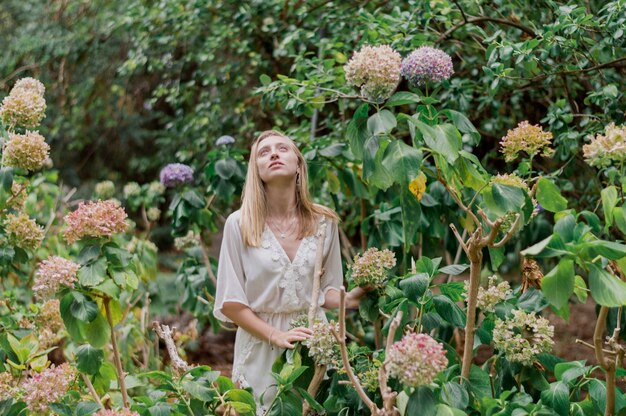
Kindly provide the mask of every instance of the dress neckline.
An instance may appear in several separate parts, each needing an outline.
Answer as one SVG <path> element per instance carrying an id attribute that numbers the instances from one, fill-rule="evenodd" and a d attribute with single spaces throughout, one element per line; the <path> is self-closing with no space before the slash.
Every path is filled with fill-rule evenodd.
<path id="1" fill-rule="evenodd" d="M 270 233 L 275 244 L 277 244 L 282 254 L 287 260 L 290 265 L 293 265 L 298 258 L 300 252 L 303 244 L 303 239 L 299 240 L 299 243 L 293 258 L 292 260 L 288 255 L 286 251 L 276 236 L 273 230 L 266 224 L 266 228 L 269 233 Z"/>

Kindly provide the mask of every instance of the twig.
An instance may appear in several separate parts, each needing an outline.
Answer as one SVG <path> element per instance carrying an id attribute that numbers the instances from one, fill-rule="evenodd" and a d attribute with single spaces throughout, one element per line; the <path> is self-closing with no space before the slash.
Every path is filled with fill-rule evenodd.
<path id="1" fill-rule="evenodd" d="M 93 385 L 87 375 L 81 372 L 81 376 L 95 402 L 100 406 L 103 408 L 104 407 L 99 396 L 98 395 Z"/>
<path id="2" fill-rule="evenodd" d="M 118 381 L 122 396 L 124 407 L 129 410 L 130 404 L 128 394 L 126 389 L 125 380 L 125 373 L 124 373 L 120 356 L 117 344 L 117 339 L 114 325 L 112 320 L 112 316 L 110 308 L 110 297 L 105 297 L 103 301 L 105 309 L 106 317 L 110 327 L 111 333 L 111 341 L 117 373 Z"/>
<path id="3" fill-rule="evenodd" d="M 499 242 L 495 243 L 493 243 L 492 247 L 495 248 L 499 248 L 503 246 L 512 237 L 515 232 L 521 218 L 521 216 L 518 212 L 516 215 L 516 219 L 515 220 L 508 231 Z"/>
<path id="4" fill-rule="evenodd" d="M 387 374 L 386 367 L 389 362 L 388 359 L 392 346 L 394 342 L 395 334 L 402 320 L 403 312 L 399 311 L 395 318 L 391 322 L 386 343 L 385 354 L 386 358 L 379 370 L 379 383 L 382 399 L 383 397 L 383 405 L 385 412 L 389 415 L 395 414 L 399 411 L 395 407 L 395 403 L 397 392 L 392 391 L 387 384 Z"/>
<path id="5" fill-rule="evenodd" d="M 171 362 L 172 370 L 178 374 L 181 374 L 189 370 L 190 367 L 188 363 L 182 359 L 178 353 L 177 348 L 173 339 L 173 330 L 169 326 L 160 324 L 158 321 L 153 321 L 152 325 L 153 329 L 161 339 L 165 342 L 166 348 L 170 357 Z"/>
<path id="6" fill-rule="evenodd" d="M 531 29 L 527 27 L 512 21 L 504 19 L 487 17 L 488 16 L 482 16 L 480 17 L 473 17 L 469 18 L 458 24 L 449 29 L 440 36 L 435 42 L 436 45 L 440 43 L 444 40 L 454 32 L 464 26 L 468 24 L 474 24 L 484 22 L 491 22 L 514 27 L 526 33 L 535 39 L 537 37 L 536 33 Z"/>
<path id="7" fill-rule="evenodd" d="M 462 248 L 465 253 L 469 255 L 469 251 L 467 246 L 464 241 L 464 240 L 458 232 L 455 225 L 451 222 L 450 226 L 455 236 L 459 242 L 461 248 Z M 465 234 L 465 229 L 464 232 Z"/>

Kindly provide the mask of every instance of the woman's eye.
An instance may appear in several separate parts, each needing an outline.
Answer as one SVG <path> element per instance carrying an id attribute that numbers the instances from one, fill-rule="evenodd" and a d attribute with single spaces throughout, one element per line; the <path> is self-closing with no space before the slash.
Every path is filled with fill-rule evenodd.
<path id="1" fill-rule="evenodd" d="M 259 154 L 260 156 L 264 156 L 267 155 L 268 151 L 269 150 L 266 149 L 262 150 Z"/>
<path id="2" fill-rule="evenodd" d="M 281 152 L 282 150 L 283 152 L 288 150 L 288 148 L 284 146 L 280 148 Z"/>

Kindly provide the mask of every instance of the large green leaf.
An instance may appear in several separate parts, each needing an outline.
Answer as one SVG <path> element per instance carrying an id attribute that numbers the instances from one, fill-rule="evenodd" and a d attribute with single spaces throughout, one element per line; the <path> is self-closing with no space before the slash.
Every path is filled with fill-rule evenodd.
<path id="1" fill-rule="evenodd" d="M 487 208 L 493 213 L 499 216 L 505 215 L 510 212 L 521 212 L 526 202 L 526 195 L 523 189 L 518 187 L 495 183 L 483 190 L 484 201 Z"/>
<path id="2" fill-rule="evenodd" d="M 615 242 L 603 240 L 596 240 L 577 245 L 581 251 L 586 254 L 587 258 L 591 260 L 598 256 L 602 256 L 611 260 L 617 260 L 626 256 L 626 245 Z"/>
<path id="3" fill-rule="evenodd" d="M 66 329 L 72 339 L 77 342 L 84 342 L 84 336 L 81 331 L 81 328 L 79 324 L 81 321 L 74 317 L 70 310 L 71 306 L 73 305 L 74 299 L 73 293 L 68 293 L 61 299 L 60 304 L 60 313 L 64 323 Z"/>
<path id="4" fill-rule="evenodd" d="M 369 108 L 369 105 L 366 103 L 359 106 L 355 112 L 352 119 L 348 125 L 346 135 L 350 145 L 351 150 L 357 159 L 361 160 L 363 157 L 363 148 L 367 139 L 371 136 L 367 128 L 367 124 Z"/>
<path id="5" fill-rule="evenodd" d="M 453 325 L 457 327 L 464 327 L 466 322 L 466 316 L 458 305 L 451 300 L 447 297 L 443 295 L 434 295 L 433 298 L 433 303 L 436 310 L 442 318 Z"/>
<path id="6" fill-rule="evenodd" d="M 418 386 L 410 396 L 407 405 L 405 415 L 433 415 L 437 412 L 435 410 L 436 402 L 435 397 L 433 392 L 428 386 Z"/>
<path id="7" fill-rule="evenodd" d="M 90 297 L 86 296 L 81 293 L 77 292 L 72 292 L 73 300 L 69 307 L 69 311 L 73 317 L 81 321 L 90 322 L 94 320 L 99 314 L 99 309 L 97 304 Z"/>
<path id="8" fill-rule="evenodd" d="M 570 259 L 562 259 L 556 267 L 552 269 L 549 273 L 545 275 L 541 282 L 541 289 L 548 301 L 558 309 L 559 309 L 568 303 L 569 297 L 573 294 L 574 290 L 575 275 L 574 268 L 574 261 Z"/>
<path id="9" fill-rule="evenodd" d="M 382 140 L 379 136 L 374 136 L 368 139 L 363 150 L 363 178 L 370 184 L 382 190 L 385 190 L 391 186 L 394 181 L 393 177 L 382 162 L 383 155 L 384 155 L 387 142 Z"/>
<path id="10" fill-rule="evenodd" d="M 447 382 L 442 386 L 440 398 L 442 402 L 447 404 L 454 408 L 462 409 L 466 408 L 469 402 L 469 395 L 467 391 L 463 385 L 456 382 Z"/>
<path id="11" fill-rule="evenodd" d="M 76 351 L 76 360 L 77 368 L 82 372 L 89 375 L 94 375 L 98 373 L 101 365 L 104 359 L 104 354 L 103 350 L 96 348 L 89 344 L 85 344 L 78 347 Z"/>
<path id="12" fill-rule="evenodd" d="M 421 133 L 425 143 L 431 150 L 444 156 L 448 163 L 453 164 L 458 157 L 462 146 L 461 136 L 458 130 L 452 124 L 442 124 L 434 126 L 430 126 L 412 117 L 406 118 L 415 125 Z"/>
<path id="13" fill-rule="evenodd" d="M 110 339 L 111 335 L 111 331 L 106 318 L 100 313 L 98 313 L 97 317 L 89 323 L 82 323 L 80 324 L 83 328 L 82 332 L 87 340 L 93 347 L 100 348 L 106 345 Z"/>
<path id="14" fill-rule="evenodd" d="M 229 180 L 237 172 L 238 168 L 237 162 L 231 158 L 222 159 L 218 160 L 215 164 L 215 170 L 218 175 L 225 180 Z"/>
<path id="15" fill-rule="evenodd" d="M 475 145 L 479 144 L 480 140 L 480 134 L 475 127 L 471 122 L 464 114 L 454 110 L 446 109 L 441 111 L 441 113 L 445 114 L 452 122 L 457 129 L 470 137 L 470 144 Z"/>
<path id="16" fill-rule="evenodd" d="M 548 179 L 543 177 L 538 180 L 536 194 L 537 202 L 546 210 L 552 212 L 556 212 L 564 210 L 567 208 L 567 200 L 562 196 L 558 187 Z"/>
<path id="17" fill-rule="evenodd" d="M 107 260 L 105 257 L 101 257 L 94 262 L 83 266 L 79 269 L 78 274 L 78 279 L 80 284 L 84 286 L 89 287 L 95 286 L 101 283 L 106 278 Z"/>
<path id="18" fill-rule="evenodd" d="M 480 191 L 484 186 L 488 178 L 476 167 L 476 165 L 464 157 L 462 157 L 457 159 L 454 165 L 454 168 L 464 185 L 469 187 L 476 191 Z"/>
<path id="19" fill-rule="evenodd" d="M 415 178 L 419 173 L 422 160 L 422 152 L 406 144 L 400 140 L 393 140 L 386 148 L 383 160 L 383 164 L 390 173 L 396 182 L 405 188 L 411 180 Z"/>
<path id="20" fill-rule="evenodd" d="M 607 229 L 612 225 L 613 221 L 613 209 L 617 205 L 618 194 L 617 190 L 614 186 L 610 186 L 601 190 L 601 195 L 602 203 L 605 220 L 605 229 Z"/>
<path id="21" fill-rule="evenodd" d="M 421 99 L 420 96 L 414 93 L 405 91 L 397 92 L 388 99 L 385 104 L 385 107 L 391 107 L 408 104 L 419 103 Z"/>
<path id="22" fill-rule="evenodd" d="M 590 264 L 589 279 L 589 286 L 592 296 L 597 303 L 604 306 L 613 307 L 617 307 L 626 305 L 626 283 L 606 271 L 595 264 Z"/>
<path id="23" fill-rule="evenodd" d="M 368 129 L 372 135 L 378 135 L 385 134 L 389 132 L 397 126 L 397 122 L 395 116 L 388 109 L 384 109 L 369 117 L 367 124 Z"/>
<path id="24" fill-rule="evenodd" d="M 430 282 L 430 276 L 426 273 L 417 273 L 417 274 L 407 277 L 403 279 L 398 283 L 400 287 L 407 298 L 415 302 L 421 297 L 422 297 L 428 287 Z"/>
<path id="25" fill-rule="evenodd" d="M 567 384 L 559 381 L 551 384 L 549 389 L 542 391 L 541 396 L 542 401 L 548 405 L 557 413 L 562 416 L 568 416 L 570 404 L 569 401 L 569 388 Z"/>

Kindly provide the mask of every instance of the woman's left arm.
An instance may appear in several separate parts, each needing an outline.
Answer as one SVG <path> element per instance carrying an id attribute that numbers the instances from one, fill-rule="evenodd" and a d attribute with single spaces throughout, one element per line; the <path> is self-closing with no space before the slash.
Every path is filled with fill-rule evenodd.
<path id="1" fill-rule="evenodd" d="M 347 309 L 358 309 L 360 300 L 366 293 L 366 291 L 360 287 L 356 287 L 350 291 L 346 293 L 346 297 L 345 300 Z M 325 297 L 325 301 L 322 307 L 326 309 L 333 309 L 339 307 L 340 299 L 340 291 L 334 288 L 330 288 L 326 293 Z"/>

